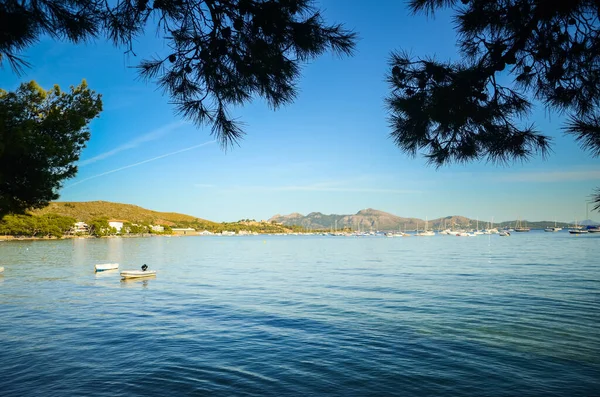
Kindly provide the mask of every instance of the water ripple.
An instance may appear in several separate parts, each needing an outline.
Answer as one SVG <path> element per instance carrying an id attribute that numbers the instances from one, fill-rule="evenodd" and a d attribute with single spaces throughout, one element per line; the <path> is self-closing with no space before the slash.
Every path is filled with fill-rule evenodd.
<path id="1" fill-rule="evenodd" d="M 565 234 L 532 233 L 509 239 L 490 237 L 463 239 L 437 237 L 430 239 L 336 238 L 284 237 L 135 239 L 5 243 L 0 246 L 0 265 L 6 269 L 0 283 L 0 394 L 4 396 L 156 396 L 173 395 L 260 396 L 301 395 L 377 396 L 384 395 L 413 396 L 436 395 L 469 396 L 591 396 L 600 391 L 600 289 L 599 264 L 594 260 L 598 239 L 571 239 Z M 121 282 L 118 272 L 93 273 L 94 263 L 117 260 L 126 269 L 147 262 L 158 272 L 156 278 Z"/>

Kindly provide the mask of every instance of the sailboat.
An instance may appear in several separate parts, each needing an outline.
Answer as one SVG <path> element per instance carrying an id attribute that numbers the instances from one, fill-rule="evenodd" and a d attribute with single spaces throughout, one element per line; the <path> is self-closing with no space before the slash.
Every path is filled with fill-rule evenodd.
<path id="1" fill-rule="evenodd" d="M 522 226 L 522 224 L 520 218 L 517 222 L 516 226 L 514 229 L 515 232 L 529 232 L 530 230 L 530 228 Z"/>
<path id="2" fill-rule="evenodd" d="M 557 223 L 555 219 L 555 223 L 554 227 L 549 227 L 544 229 L 545 232 L 558 232 L 562 230 L 562 228 L 561 227 L 557 227 Z"/>
<path id="3" fill-rule="evenodd" d="M 588 230 L 583 228 L 577 224 L 577 219 L 575 222 L 575 226 L 571 229 L 569 231 L 570 234 L 587 234 L 588 232 Z"/>
<path id="4" fill-rule="evenodd" d="M 428 221 L 426 216 L 425 230 L 421 233 L 417 233 L 417 236 L 435 236 L 435 234 L 433 231 L 429 230 L 428 229 Z"/>
<path id="5" fill-rule="evenodd" d="M 482 235 L 485 233 L 479 229 L 479 222 L 477 218 L 476 223 L 476 229 L 474 233 L 473 234 L 478 235 Z"/>

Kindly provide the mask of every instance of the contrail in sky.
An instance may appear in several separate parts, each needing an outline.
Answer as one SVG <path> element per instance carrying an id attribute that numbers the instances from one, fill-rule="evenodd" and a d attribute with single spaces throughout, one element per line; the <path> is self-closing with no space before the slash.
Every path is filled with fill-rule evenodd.
<path id="1" fill-rule="evenodd" d="M 204 143 L 192 146 L 172 152 L 155 157 L 132 164 L 108 171 L 86 178 L 64 187 L 63 189 L 66 189 L 96 178 L 117 172 L 144 164 L 154 161 L 177 154 L 188 151 L 211 144 L 217 141 L 213 140 Z"/>
<path id="2" fill-rule="evenodd" d="M 180 121 L 165 125 L 146 134 L 138 137 L 113 149 L 86 160 L 81 161 L 77 164 L 80 168 L 115 155 L 123 151 L 136 148 L 137 147 L 144 143 L 158 139 L 178 128 L 189 123 L 184 121 Z"/>

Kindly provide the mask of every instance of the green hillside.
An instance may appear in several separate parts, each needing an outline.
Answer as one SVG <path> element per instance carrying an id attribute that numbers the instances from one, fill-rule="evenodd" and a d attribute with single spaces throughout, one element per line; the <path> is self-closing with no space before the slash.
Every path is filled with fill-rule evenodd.
<path id="1" fill-rule="evenodd" d="M 134 223 L 141 223 L 160 224 L 172 226 L 182 223 L 188 223 L 216 224 L 216 223 L 201 219 L 188 215 L 171 212 L 159 212 L 150 210 L 134 205 L 117 203 L 102 201 L 91 201 L 89 202 L 52 202 L 46 208 L 31 211 L 31 215 L 36 215 L 57 214 L 74 218 L 78 221 L 90 222 L 92 219 L 103 218 L 125 220 Z"/>
<path id="2" fill-rule="evenodd" d="M 199 231 L 206 230 L 217 233 L 224 231 L 243 231 L 263 233 L 285 233 L 302 231 L 302 227 L 276 225 L 268 222 L 267 223 L 244 220 L 236 222 L 228 222 L 218 223 L 184 214 L 169 212 L 159 212 L 150 210 L 134 205 L 100 201 L 93 201 L 89 202 L 52 202 L 45 208 L 31 211 L 30 214 L 37 218 L 53 217 L 58 216 L 71 218 L 77 221 L 89 222 L 103 218 L 125 221 L 134 224 L 147 224 L 162 225 L 174 227 L 190 227 Z M 20 220 L 11 218 L 10 226 L 14 228 L 12 224 Z M 6 234 L 14 234 L 7 231 Z"/>

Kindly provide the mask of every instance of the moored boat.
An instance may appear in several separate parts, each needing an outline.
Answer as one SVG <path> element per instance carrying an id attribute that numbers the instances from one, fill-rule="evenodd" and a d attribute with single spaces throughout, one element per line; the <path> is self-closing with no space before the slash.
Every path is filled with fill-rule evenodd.
<path id="1" fill-rule="evenodd" d="M 562 230 L 562 228 L 558 227 L 549 227 L 544 229 L 545 232 L 558 232 Z"/>
<path id="2" fill-rule="evenodd" d="M 570 230 L 569 228 L 569 233 L 572 234 L 578 235 L 581 234 L 587 234 L 588 232 L 588 230 L 583 228 L 583 226 L 579 225 L 578 224 L 577 219 L 575 222 L 575 226 L 573 226 Z"/>
<path id="3" fill-rule="evenodd" d="M 119 265 L 118 263 L 107 263 L 103 264 L 96 264 L 95 267 L 94 266 L 96 272 L 118 269 Z"/>
<path id="4" fill-rule="evenodd" d="M 433 230 L 428 230 L 428 221 L 426 217 L 425 227 L 424 231 L 420 233 L 418 231 L 418 225 L 417 227 L 417 231 L 416 236 L 423 236 L 428 237 L 435 236 L 435 232 L 431 231 Z"/>
<path id="5" fill-rule="evenodd" d="M 154 270 L 125 270 L 120 273 L 122 279 L 133 278 L 151 277 L 156 275 L 157 272 Z"/>
<path id="6" fill-rule="evenodd" d="M 478 235 L 474 233 L 463 232 L 459 232 L 455 234 L 457 235 L 455 236 L 462 237 L 475 237 Z"/>
<path id="7" fill-rule="evenodd" d="M 568 231 L 570 232 L 568 233 L 573 234 L 577 234 L 575 235 L 582 234 L 587 234 L 588 232 L 587 230 L 581 229 L 572 229 Z"/>
<path id="8" fill-rule="evenodd" d="M 557 223 L 555 219 L 555 223 L 554 227 L 548 227 L 543 230 L 546 232 L 558 232 L 562 230 L 562 228 L 561 227 L 557 227 Z"/>

